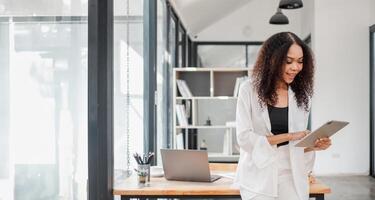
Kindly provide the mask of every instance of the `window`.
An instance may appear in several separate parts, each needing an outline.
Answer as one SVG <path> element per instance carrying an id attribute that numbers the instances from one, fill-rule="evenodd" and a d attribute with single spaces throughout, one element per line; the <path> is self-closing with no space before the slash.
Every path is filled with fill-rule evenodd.
<path id="1" fill-rule="evenodd" d="M 186 41 L 186 35 L 185 31 L 181 25 L 179 26 L 178 39 L 178 67 L 186 67 L 185 61 L 186 59 Z"/>
<path id="2" fill-rule="evenodd" d="M 261 46 L 261 43 L 257 42 L 253 44 L 240 43 L 222 42 L 213 42 L 203 43 L 197 42 L 197 63 L 199 67 L 247 67 L 251 68 L 255 63 L 257 55 Z"/>
<path id="3" fill-rule="evenodd" d="M 176 35 L 177 29 L 177 20 L 173 17 L 171 17 L 169 23 L 169 29 L 168 31 L 169 37 L 168 43 L 169 41 L 169 51 L 168 51 L 170 55 L 169 56 L 169 62 L 172 68 L 178 66 L 176 53 L 177 45 Z M 171 14 L 172 16 L 172 13 Z"/>
<path id="4" fill-rule="evenodd" d="M 31 1 L 13 0 L 2 3 L 3 12 L 5 16 L 0 16 L 0 94 L 0 143 L 0 199 L 87 199 L 87 86 L 87 1 L 77 2 L 73 5 L 69 1 L 65 2 L 49 1 Z"/>
<path id="5" fill-rule="evenodd" d="M 245 54 L 246 50 L 246 46 L 238 45 L 201 45 L 203 46 L 198 46 L 198 54 L 200 58 L 201 61 L 200 66 L 207 67 L 245 67 L 246 65 L 246 59 Z"/>
<path id="6" fill-rule="evenodd" d="M 247 45 L 247 62 L 246 66 L 250 68 L 252 68 L 254 65 L 256 61 L 259 51 L 261 47 L 261 45 Z"/>
<path id="7" fill-rule="evenodd" d="M 143 153 L 144 139 L 143 100 L 144 95 L 143 90 L 144 77 L 143 56 L 143 1 L 126 0 L 122 1 L 116 0 L 114 6 L 115 10 L 114 23 L 114 110 L 114 170 L 115 176 L 123 175 L 128 170 L 133 171 L 135 165 L 135 161 L 132 155 L 136 152 Z"/>
<path id="8" fill-rule="evenodd" d="M 166 3 L 168 1 L 162 0 L 158 0 L 157 3 L 157 76 L 156 74 L 157 94 L 156 102 L 157 106 L 156 111 L 156 116 L 157 124 L 156 122 L 157 135 L 157 149 L 158 151 L 162 148 L 171 148 L 173 135 L 172 134 L 173 126 L 172 121 L 174 113 L 172 113 L 172 103 L 173 101 L 172 96 L 173 86 L 172 84 L 173 68 L 180 67 L 185 67 L 186 63 L 187 48 L 186 41 L 187 37 L 185 29 L 175 13 L 172 7 Z M 158 159 L 157 165 L 161 165 L 160 152 L 157 152 Z"/>
<path id="9" fill-rule="evenodd" d="M 171 91 L 169 89 L 169 73 L 167 61 L 168 58 L 166 46 L 167 48 L 167 5 L 165 0 L 158 0 L 157 3 L 157 60 L 157 89 L 157 99 L 155 100 L 157 104 L 157 110 L 156 108 L 157 116 L 157 124 L 156 128 L 158 137 L 157 138 L 157 149 L 167 148 L 170 140 L 170 135 L 168 129 L 169 124 L 172 124 L 168 120 L 170 119 L 169 114 L 169 95 Z M 161 161 L 160 152 L 157 152 L 158 158 L 158 165 L 161 165 Z"/>

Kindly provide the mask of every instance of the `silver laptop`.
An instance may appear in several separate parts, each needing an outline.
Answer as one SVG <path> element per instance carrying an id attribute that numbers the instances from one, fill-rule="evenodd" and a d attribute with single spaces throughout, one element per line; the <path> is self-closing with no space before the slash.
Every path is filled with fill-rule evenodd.
<path id="1" fill-rule="evenodd" d="M 209 170 L 208 157 L 207 151 L 193 150 L 183 150 L 165 149 L 161 149 L 162 162 L 164 171 L 164 175 L 167 180 L 189 181 L 204 182 L 212 182 L 219 179 L 221 177 L 217 175 L 211 175 Z"/>

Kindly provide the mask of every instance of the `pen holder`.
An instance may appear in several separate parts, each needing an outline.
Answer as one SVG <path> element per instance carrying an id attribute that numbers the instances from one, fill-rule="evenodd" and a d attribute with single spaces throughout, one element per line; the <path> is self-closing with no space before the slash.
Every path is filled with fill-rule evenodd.
<path id="1" fill-rule="evenodd" d="M 150 182 L 150 164 L 139 164 L 138 167 L 137 171 L 138 177 L 138 181 L 140 184 L 144 184 L 148 182 Z"/>

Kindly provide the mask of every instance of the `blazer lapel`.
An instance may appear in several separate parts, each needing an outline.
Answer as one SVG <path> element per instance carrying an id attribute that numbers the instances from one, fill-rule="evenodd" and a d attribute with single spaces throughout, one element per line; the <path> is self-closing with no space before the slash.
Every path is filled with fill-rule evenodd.
<path id="1" fill-rule="evenodd" d="M 296 112 L 297 106 L 295 99 L 295 95 L 290 86 L 288 88 L 288 121 L 288 132 L 292 132 L 295 131 L 295 127 L 293 126 L 294 122 L 294 118 L 293 117 Z"/>
<path id="2" fill-rule="evenodd" d="M 267 107 L 263 107 L 261 113 L 262 111 L 262 116 L 264 121 L 266 125 L 266 127 L 269 133 L 271 133 L 271 125 L 269 116 L 268 109 Z"/>

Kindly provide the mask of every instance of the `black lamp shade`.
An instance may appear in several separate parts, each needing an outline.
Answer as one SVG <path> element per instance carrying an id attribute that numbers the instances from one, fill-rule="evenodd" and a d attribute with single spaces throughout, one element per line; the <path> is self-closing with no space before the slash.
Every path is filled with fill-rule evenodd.
<path id="1" fill-rule="evenodd" d="M 287 16 L 284 15 L 281 11 L 281 9 L 278 9 L 276 13 L 272 16 L 269 22 L 270 24 L 281 25 L 289 24 L 289 20 L 288 20 Z"/>
<path id="2" fill-rule="evenodd" d="M 303 7 L 303 3 L 302 0 L 280 0 L 279 7 L 279 8 L 284 9 L 297 9 Z"/>

